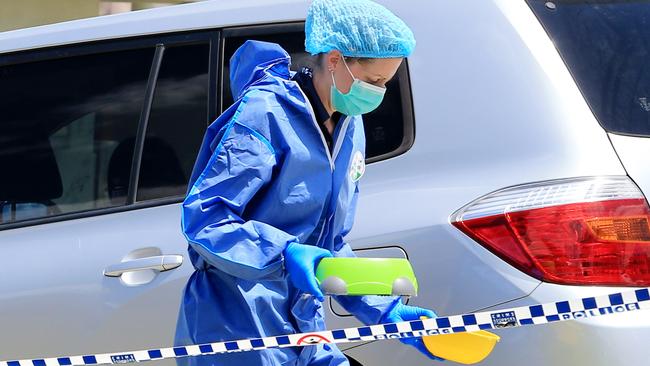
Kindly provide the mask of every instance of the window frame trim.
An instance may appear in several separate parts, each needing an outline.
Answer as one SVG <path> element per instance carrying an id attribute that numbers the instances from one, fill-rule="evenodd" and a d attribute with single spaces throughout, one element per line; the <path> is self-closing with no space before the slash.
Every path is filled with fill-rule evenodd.
<path id="1" fill-rule="evenodd" d="M 401 66 L 398 73 L 400 73 L 399 84 L 401 92 L 402 116 L 404 122 L 403 127 L 403 138 L 401 143 L 395 150 L 366 159 L 366 164 L 371 164 L 377 162 L 394 158 L 403 154 L 410 150 L 413 146 L 415 142 L 416 132 L 415 113 L 413 101 L 413 97 L 410 79 L 410 73 L 409 69 L 408 58 L 403 59 L 403 69 Z"/>
<path id="2" fill-rule="evenodd" d="M 50 216 L 0 224 L 0 232 L 8 230 L 55 223 L 87 218 L 91 218 L 109 214 L 123 213 L 135 210 L 178 204 L 184 200 L 178 197 L 169 197 L 167 198 L 155 199 L 144 201 L 136 202 L 130 205 L 114 206 L 62 214 L 53 216 Z"/>
<path id="3" fill-rule="evenodd" d="M 149 73 L 147 85 L 145 90 L 145 94 L 142 106 L 135 139 L 135 143 L 132 158 L 127 196 L 125 205 L 130 205 L 136 202 L 142 158 L 150 113 L 152 106 L 160 69 L 164 55 L 165 47 L 164 43 L 160 43 L 155 45 L 155 51 Z"/>

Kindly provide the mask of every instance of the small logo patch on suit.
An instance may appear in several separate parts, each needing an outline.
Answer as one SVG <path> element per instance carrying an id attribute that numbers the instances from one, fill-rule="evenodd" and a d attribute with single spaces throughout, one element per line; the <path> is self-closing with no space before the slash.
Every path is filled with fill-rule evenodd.
<path id="1" fill-rule="evenodd" d="M 358 181 L 362 177 L 365 172 L 365 160 L 363 154 L 358 150 L 354 155 L 351 163 L 349 173 L 350 179 L 354 182 Z"/>

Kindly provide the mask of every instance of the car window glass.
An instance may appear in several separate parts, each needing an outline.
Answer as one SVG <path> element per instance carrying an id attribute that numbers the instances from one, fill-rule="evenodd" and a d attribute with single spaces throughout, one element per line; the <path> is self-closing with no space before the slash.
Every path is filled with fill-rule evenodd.
<path id="1" fill-rule="evenodd" d="M 137 201 L 184 195 L 201 141 L 207 125 L 209 43 L 200 44 L 166 47 L 158 76 L 143 149 L 137 195 Z M 133 141 L 128 141 L 128 148 L 133 151 Z"/>
<path id="2" fill-rule="evenodd" d="M 128 186 L 115 179 L 117 172 L 130 170 L 132 155 L 118 158 L 120 153 L 117 149 L 123 141 L 133 139 L 136 134 L 154 49 L 148 48 L 77 56 L 10 65 L 0 66 L 0 168 L 2 172 L 0 183 L 0 223 L 4 223 L 65 213 L 83 211 L 125 204 Z"/>
<path id="3" fill-rule="evenodd" d="M 594 114 L 604 129 L 610 132 L 624 134 L 643 136 L 650 136 L 650 64 L 647 57 L 650 52 L 650 34 L 648 25 L 650 21 L 650 1 L 561 0 L 552 2 L 537 0 L 528 0 L 528 3 L 550 36 Z"/>
<path id="4" fill-rule="evenodd" d="M 366 158 L 370 159 L 395 152 L 412 142 L 413 136 L 412 119 L 404 117 L 411 114 L 404 109 L 404 101 L 409 99 L 404 97 L 411 92 L 404 89 L 404 85 L 408 85 L 408 75 L 405 61 L 395 76 L 387 85 L 387 91 L 380 107 L 376 110 L 363 116 L 366 139 Z M 223 91 L 223 110 L 233 103 L 229 80 L 229 60 L 236 50 L 240 46 L 247 40 L 257 40 L 276 43 L 282 46 L 290 55 L 292 59 L 291 69 L 296 72 L 303 66 L 310 66 L 312 62 L 309 55 L 304 49 L 304 32 L 289 32 L 291 33 L 260 34 L 238 37 L 229 37 L 225 39 L 224 51 Z"/>

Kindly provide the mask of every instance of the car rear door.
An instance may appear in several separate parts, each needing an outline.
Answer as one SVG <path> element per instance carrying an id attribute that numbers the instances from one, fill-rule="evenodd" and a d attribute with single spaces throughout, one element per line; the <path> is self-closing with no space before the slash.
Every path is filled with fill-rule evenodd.
<path id="1" fill-rule="evenodd" d="M 153 348 L 172 344 L 182 289 L 193 268 L 186 255 L 187 244 L 180 231 L 179 208 L 204 130 L 216 113 L 216 68 L 209 66 L 218 53 L 219 32 L 198 32 L 61 47 L 4 55 L 0 63 L 0 163 L 0 254 L 4 261 L 0 283 L 0 359 L 37 358 Z"/>

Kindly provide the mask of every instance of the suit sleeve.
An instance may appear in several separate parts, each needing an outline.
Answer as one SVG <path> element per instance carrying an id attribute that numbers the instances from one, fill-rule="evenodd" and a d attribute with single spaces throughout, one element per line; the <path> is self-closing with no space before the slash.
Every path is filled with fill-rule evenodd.
<path id="1" fill-rule="evenodd" d="M 233 276 L 250 280 L 280 278 L 283 274 L 283 251 L 288 244 L 297 238 L 273 226 L 243 217 L 246 207 L 260 190 L 271 180 L 273 169 L 277 162 L 274 150 L 270 143 L 258 133 L 233 119 L 224 127 L 225 131 L 206 166 L 189 191 L 182 205 L 182 226 L 183 232 L 192 248 L 211 265 Z"/>

